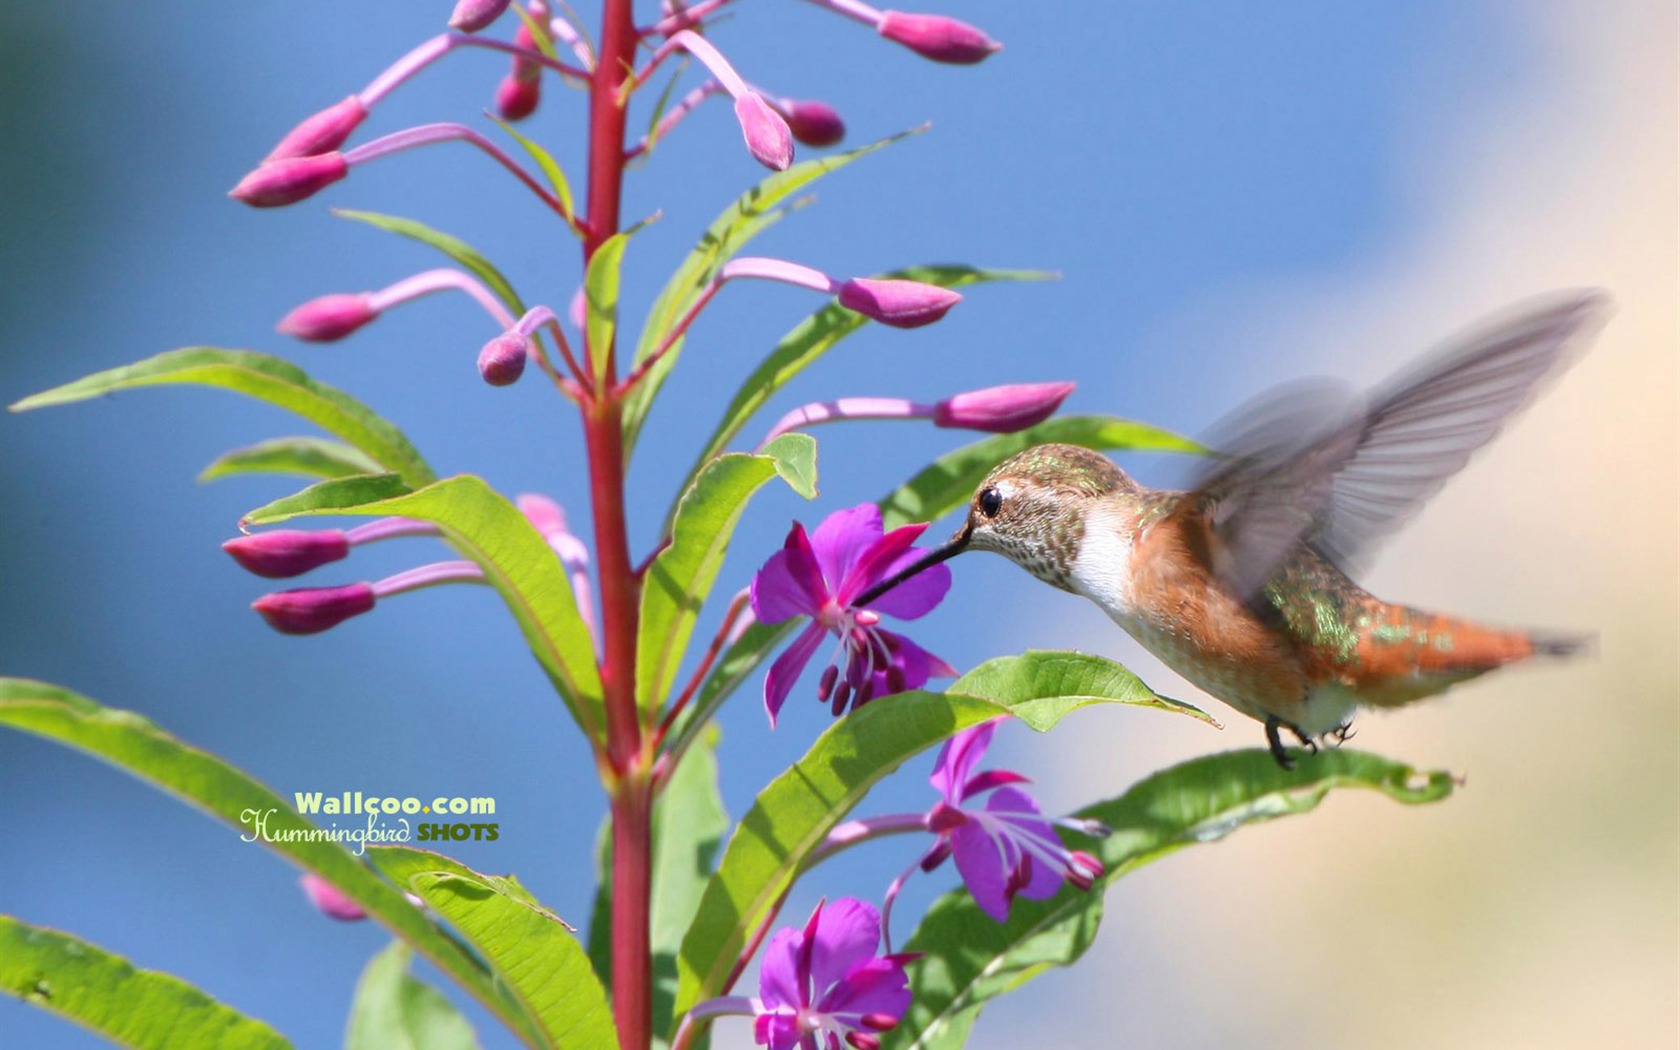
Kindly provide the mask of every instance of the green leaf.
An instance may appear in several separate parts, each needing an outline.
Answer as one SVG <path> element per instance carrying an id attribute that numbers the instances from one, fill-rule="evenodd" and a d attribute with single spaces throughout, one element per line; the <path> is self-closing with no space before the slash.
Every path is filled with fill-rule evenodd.
<path id="1" fill-rule="evenodd" d="M 604 384 L 607 366 L 616 334 L 622 259 L 629 239 L 626 233 L 617 233 L 601 244 L 590 258 L 585 281 L 587 346 L 591 367 L 598 385 Z"/>
<path id="2" fill-rule="evenodd" d="M 915 691 L 877 699 L 847 715 L 821 735 L 806 755 L 762 790 L 731 836 L 718 872 L 708 883 L 697 917 L 683 940 L 676 1011 L 679 1016 L 701 1000 L 721 994 L 724 978 L 744 948 L 749 934 L 765 921 L 811 855 L 873 785 L 910 758 L 965 729 L 1003 713 L 1021 712 L 1032 728 L 1045 730 L 1070 709 L 1102 702 L 1138 703 L 1138 692 L 1121 676 L 1057 672 L 1048 658 L 1067 655 L 1038 653 L 989 663 L 973 678 L 960 679 L 946 695 Z M 1073 681 L 1093 692 L 1058 703 L 1035 687 L 1059 687 Z M 962 695 L 958 688 L 975 690 L 999 686 L 996 696 Z M 1027 670 L 1012 673 L 1007 660 L 1029 665 Z M 1099 695 L 1096 690 L 1114 686 L 1114 695 Z"/>
<path id="3" fill-rule="evenodd" d="M 756 236 L 781 218 L 783 203 L 817 179 L 923 129 L 914 129 L 844 153 L 801 162 L 763 179 L 724 210 L 702 235 L 698 244 L 682 262 L 654 301 L 639 336 L 635 364 L 642 364 L 698 299 L 721 268 Z M 625 400 L 624 420 L 626 452 L 632 449 L 652 402 L 681 352 L 685 338 L 679 337 Z"/>
<path id="4" fill-rule="evenodd" d="M 371 959 L 358 981 L 346 1032 L 345 1050 L 478 1050 L 479 1044 L 470 1025 L 440 992 L 408 973 L 412 950 L 401 941 L 395 941 Z"/>
<path id="5" fill-rule="evenodd" d="M 389 883 L 334 841 L 308 837 L 326 833 L 302 817 L 271 789 L 212 755 L 182 743 L 136 712 L 104 707 L 61 687 L 26 679 L 0 678 L 0 722 L 89 752 L 174 795 L 235 827 L 246 841 L 259 841 L 302 867 L 321 876 L 358 903 L 373 918 L 419 950 L 517 1032 L 527 1035 L 531 1021 L 495 985 L 488 972 Z M 11 954 L 0 950 L 0 969 Z"/>
<path id="6" fill-rule="evenodd" d="M 570 222 L 574 215 L 573 197 L 569 182 L 562 168 L 547 150 L 518 131 L 505 121 L 492 116 L 492 120 L 525 149 L 544 174 L 560 203 L 564 218 Z M 547 34 L 532 34 L 551 48 Z M 525 16 L 525 12 L 520 10 L 521 17 Z"/>
<path id="7" fill-rule="evenodd" d="M 72 403 L 127 389 L 156 385 L 193 384 L 230 389 L 287 409 L 347 441 L 385 468 L 401 474 L 412 484 L 426 484 L 435 476 L 400 430 L 342 391 L 310 379 L 302 370 L 282 359 L 256 352 L 205 347 L 190 347 L 163 353 L 128 366 L 106 370 L 24 399 L 10 406 L 12 412 Z"/>
<path id="8" fill-rule="evenodd" d="M 949 691 L 1012 704 L 1012 713 L 1035 730 L 1045 731 L 1071 711 L 1093 702 L 1129 704 L 1184 714 L 1218 727 L 1219 722 L 1193 705 L 1157 694 L 1126 668 L 1103 657 L 1071 651 L 1030 650 L 1020 655 L 995 658 L 978 666 L 952 684 Z"/>
<path id="9" fill-rule="evenodd" d="M 181 979 L 165 973 L 136 969 L 126 960 L 73 936 L 0 915 L 0 991 L 77 1023 L 119 1045 L 144 1050 L 290 1050 L 292 1044 L 267 1025 L 227 1007 Z"/>
<path id="10" fill-rule="evenodd" d="M 870 322 L 866 317 L 831 301 L 785 335 L 736 392 L 690 473 L 723 449 L 761 408 L 793 378 L 846 337 Z M 1056 275 L 1041 271 L 986 269 L 953 265 L 912 266 L 878 275 L 890 279 L 909 279 L 948 288 L 958 288 L 991 281 L 1037 281 L 1051 279 Z"/>
<path id="11" fill-rule="evenodd" d="M 1013 434 L 996 435 L 964 446 L 942 457 L 880 501 L 887 530 L 911 522 L 932 521 L 965 504 L 986 474 L 1004 458 L 1042 443 L 1065 443 L 1098 450 L 1136 450 L 1202 453 L 1206 450 L 1188 439 L 1149 425 L 1108 416 L 1068 416 L 1054 418 Z"/>
<path id="12" fill-rule="evenodd" d="M 486 579 L 502 596 L 537 658 L 585 732 L 598 738 L 604 727 L 602 688 L 591 636 L 578 612 L 568 576 L 548 544 L 518 509 L 476 476 L 461 475 L 439 481 L 410 493 L 392 492 L 389 478 L 350 478 L 324 482 L 247 514 L 246 524 L 272 524 L 302 515 L 402 516 L 435 523 L 453 546 L 484 569 Z"/>
<path id="13" fill-rule="evenodd" d="M 684 493 L 674 517 L 672 540 L 653 561 L 643 580 L 637 662 L 638 703 L 644 711 L 656 711 L 663 705 L 678 672 L 695 621 L 716 578 L 734 530 L 751 497 L 773 476 L 790 474 L 801 483 L 814 482 L 815 441 L 806 434 L 789 434 L 779 437 L 758 454 L 732 453 L 714 459 Z"/>
<path id="14" fill-rule="evenodd" d="M 654 974 L 653 1023 L 656 1045 L 668 1040 L 676 1020 L 671 1013 L 677 986 L 677 955 L 685 932 L 694 919 L 704 887 L 713 871 L 716 854 L 730 823 L 720 795 L 715 752 L 718 734 L 714 724 L 699 745 L 689 749 L 656 800 L 652 824 L 653 862 L 650 924 Z M 604 826 L 599 856 L 598 887 L 591 919 L 589 949 L 598 974 L 610 967 L 611 945 L 610 839 Z"/>
<path id="15" fill-rule="evenodd" d="M 200 473 L 198 481 L 205 482 L 246 473 L 278 473 L 326 479 L 381 472 L 384 468 L 362 452 L 343 442 L 315 437 L 297 436 L 273 439 L 223 453 Z"/>
<path id="16" fill-rule="evenodd" d="M 376 865 L 395 882 L 413 892 L 454 926 L 486 959 L 496 977 L 540 1024 L 545 1046 L 561 1050 L 616 1050 L 618 1045 L 611 1010 L 582 945 L 559 918 L 541 905 L 511 877 L 484 875 L 440 854 L 398 846 L 376 846 L 368 850 Z"/>
<path id="17" fill-rule="evenodd" d="M 414 220 L 381 213 L 347 209 L 332 209 L 332 214 L 338 217 L 367 224 L 414 240 L 438 250 L 462 266 L 487 286 L 504 304 L 514 316 L 521 316 L 527 309 L 509 281 L 485 256 L 463 241 Z"/>
<path id="18" fill-rule="evenodd" d="M 642 159 L 651 156 L 660 139 L 659 126 L 665 116 L 675 90 L 688 68 L 686 54 L 667 77 L 666 83 L 651 109 L 646 134 L 646 148 L 642 155 Z"/>
<path id="19" fill-rule="evenodd" d="M 1441 771 L 1426 774 L 1375 755 L 1347 750 L 1328 751 L 1303 759 L 1292 773 L 1279 768 L 1266 750 L 1245 750 L 1200 758 L 1152 775 L 1115 799 L 1086 808 L 1078 815 L 1104 822 L 1114 833 L 1100 841 L 1064 832 L 1069 844 L 1096 854 L 1105 865 L 1100 887 L 1151 861 L 1186 846 L 1217 841 L 1237 828 L 1314 809 L 1333 788 L 1373 789 L 1405 805 L 1441 800 L 1453 791 L 1454 778 Z M 997 924 L 976 907 L 965 889 L 949 893 L 935 903 L 903 950 L 928 953 L 911 970 L 913 1003 L 897 1028 L 883 1035 L 883 1043 L 897 1050 L 958 1047 L 981 1007 L 991 998 L 1017 987 L 1047 967 L 1071 965 L 1092 943 L 1101 914 L 1102 895 L 1068 888 L 1046 902 L 1016 898 L 1007 923 Z"/>

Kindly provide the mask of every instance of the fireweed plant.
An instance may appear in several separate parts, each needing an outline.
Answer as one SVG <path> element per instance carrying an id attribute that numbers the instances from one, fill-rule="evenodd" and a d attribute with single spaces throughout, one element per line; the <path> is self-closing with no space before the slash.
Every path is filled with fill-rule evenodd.
<path id="1" fill-rule="evenodd" d="M 934 324 L 962 300 L 958 288 L 1037 274 L 919 265 L 876 276 L 842 276 L 744 250 L 815 181 L 888 143 L 794 162 L 796 149 L 834 147 L 845 128 L 830 104 L 774 95 L 733 65 L 720 45 L 730 0 L 632 8 L 631 0 L 605 0 L 591 23 L 560 1 L 459 0 L 445 31 L 413 48 L 364 88 L 301 122 L 241 179 L 230 196 L 251 207 L 289 206 L 318 195 L 365 164 L 448 141 L 481 151 L 500 168 L 486 175 L 542 202 L 577 251 L 558 267 L 548 304 L 528 305 L 491 262 L 458 239 L 411 219 L 366 212 L 339 213 L 436 248 L 446 263 L 378 290 L 325 295 L 286 312 L 279 331 L 307 342 L 340 341 L 420 296 L 461 292 L 490 320 L 475 363 L 485 383 L 506 387 L 533 370 L 576 418 L 588 465 L 587 513 L 540 495 L 505 496 L 473 474 L 439 479 L 395 424 L 280 358 L 245 350 L 186 347 L 26 398 L 14 410 L 62 404 L 132 387 L 182 383 L 228 388 L 291 411 L 325 434 L 276 438 L 224 454 L 207 474 L 304 473 L 318 483 L 248 513 L 225 552 L 263 580 L 336 575 L 257 597 L 253 609 L 282 634 L 321 633 L 418 588 L 467 583 L 495 588 L 596 760 L 607 808 L 596 905 L 583 937 L 516 882 L 401 843 L 352 850 L 322 837 L 273 790 L 142 718 L 42 682 L 0 678 L 0 721 L 92 752 L 246 830 L 263 813 L 267 845 L 302 870 L 304 897 L 327 917 L 381 922 L 396 940 L 367 965 L 348 1025 L 350 1047 L 468 1048 L 479 1039 L 448 999 L 407 971 L 416 952 L 531 1048 L 695 1048 L 723 1024 L 775 1050 L 961 1045 L 987 1002 L 1049 966 L 1071 964 L 1093 941 L 1107 884 L 1146 861 L 1250 823 L 1310 809 L 1334 786 L 1365 786 L 1409 804 L 1444 797 L 1451 779 L 1345 749 L 1282 771 L 1263 749 L 1218 754 L 1163 771 L 1068 816 L 1045 815 L 1017 771 L 981 768 L 994 733 L 1014 720 L 1042 732 L 1079 707 L 1114 702 L 1207 718 L 1152 692 L 1116 663 L 1068 651 L 1000 656 L 962 674 L 907 634 L 946 597 L 951 573 L 942 564 L 869 602 L 867 592 L 915 559 L 926 523 L 961 507 L 988 467 L 1035 442 L 1196 452 L 1194 445 L 1138 422 L 1099 416 L 1053 417 L 1072 384 L 1052 382 L 958 391 L 932 403 L 853 391 L 794 409 L 742 444 L 756 413 L 806 366 L 869 321 L 908 330 Z M 746 280 L 787 282 L 829 299 L 763 356 L 699 448 L 651 550 L 630 549 L 626 470 L 641 429 L 702 311 L 722 309 L 724 285 Z M 169 975 L 141 969 L 73 936 L 0 915 L 0 988 L 132 1047 L 289 1047 L 277 1031 Z M 729 104 L 748 154 L 772 173 L 723 210 L 649 303 L 632 342 L 619 268 L 636 232 L 620 215 L 625 174 L 699 106 Z M 776 481 L 815 499 L 817 424 L 909 418 L 990 435 L 955 449 L 873 503 L 853 497 L 800 523 L 726 599 L 705 644 L 690 646 L 736 525 L 756 491 Z M 836 719 L 814 743 L 771 738 L 798 758 L 732 827 L 719 800 L 713 716 L 744 684 L 759 692 L 771 725 L 790 698 L 815 695 Z M 502 51 L 510 62 L 485 128 L 439 122 L 362 137 L 385 95 L 463 47 Z M 980 30 L 946 16 L 877 10 L 858 0 L 814 2 L 932 61 L 962 66 L 992 59 L 1000 46 Z M 512 129 L 560 85 L 578 89 L 587 106 L 587 161 L 579 189 L 544 147 Z M 872 839 L 889 862 L 867 898 L 828 892 L 806 919 L 780 913 L 796 882 L 822 879 L 822 860 Z M 905 762 L 938 747 L 924 812 L 854 816 L 874 784 Z M 433 543 L 448 553 L 377 581 L 357 579 L 355 549 L 385 541 Z M 907 878 L 954 869 L 961 882 L 913 922 L 891 910 Z M 300 527 L 313 516 L 371 518 L 342 530 Z M 633 107 L 649 131 L 629 133 Z"/>

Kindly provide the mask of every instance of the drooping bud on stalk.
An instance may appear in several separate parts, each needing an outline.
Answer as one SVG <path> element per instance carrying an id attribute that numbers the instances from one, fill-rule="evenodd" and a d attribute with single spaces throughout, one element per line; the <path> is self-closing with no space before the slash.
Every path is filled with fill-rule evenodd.
<path id="1" fill-rule="evenodd" d="M 511 71 L 499 84 L 496 94 L 496 105 L 499 116 L 510 122 L 521 120 L 531 115 L 539 104 L 542 67 L 528 58 L 517 55 L 512 59 Z M 535 51 L 540 49 L 527 23 L 521 22 L 514 35 L 514 45 Z M 532 5 L 532 16 L 540 18 L 546 16 L 546 9 L 540 5 Z"/>
<path id="2" fill-rule="evenodd" d="M 854 278 L 844 282 L 837 293 L 841 305 L 881 323 L 900 328 L 914 328 L 936 322 L 963 298 L 960 294 L 945 288 L 911 280 L 893 279 Z"/>
<path id="3" fill-rule="evenodd" d="M 277 144 L 265 160 L 270 162 L 282 159 L 311 156 L 337 150 L 367 117 L 368 109 L 360 96 L 353 95 L 303 120 Z"/>
<path id="4" fill-rule="evenodd" d="M 259 613 L 270 626 L 282 633 L 300 635 L 317 633 L 327 630 L 352 617 L 369 611 L 375 606 L 376 596 L 373 586 L 367 583 L 357 583 L 338 587 L 300 589 L 265 595 L 253 603 L 252 608 Z"/>
<path id="5" fill-rule="evenodd" d="M 458 0 L 449 20 L 448 25 L 452 28 L 467 32 L 476 32 L 487 27 L 503 14 L 510 4 L 510 0 Z"/>
<path id="6" fill-rule="evenodd" d="M 342 179 L 348 174 L 349 166 L 343 154 L 335 151 L 311 156 L 286 158 L 267 162 L 247 174 L 228 195 L 254 207 L 273 207 L 287 205 L 307 198 L 324 188 Z"/>
<path id="7" fill-rule="evenodd" d="M 952 64 L 976 64 L 1001 49 L 1002 45 L 974 26 L 944 16 L 924 14 L 908 14 L 889 10 L 882 13 L 876 27 L 881 36 L 900 44 L 931 60 Z"/>
<path id="8" fill-rule="evenodd" d="M 318 531 L 298 530 L 280 530 L 242 536 L 227 541 L 221 546 L 239 565 L 256 575 L 268 578 L 291 578 L 347 557 L 351 543 L 345 531 L 335 529 Z"/>
<path id="9" fill-rule="evenodd" d="M 366 912 L 356 901 L 325 880 L 313 873 L 305 873 L 299 880 L 300 885 L 312 904 L 325 915 L 341 921 L 356 921 L 366 918 Z"/>
<path id="10" fill-rule="evenodd" d="M 752 156 L 767 167 L 779 171 L 787 169 L 792 164 L 793 152 L 792 135 L 789 125 L 763 98 L 755 94 L 746 94 L 735 99 L 734 110 L 742 128 L 744 140 Z"/>
<path id="11" fill-rule="evenodd" d="M 286 315 L 276 327 L 279 332 L 308 342 L 330 342 L 344 338 L 377 318 L 379 314 L 368 293 L 335 293 L 318 297 L 298 306 Z"/>
<path id="12" fill-rule="evenodd" d="M 995 433 L 1011 433 L 1039 423 L 1051 416 L 1076 386 L 1070 382 L 1003 385 L 954 395 L 936 403 L 933 421 L 938 427 L 971 429 Z"/>
<path id="13" fill-rule="evenodd" d="M 486 383 L 498 387 L 511 385 L 521 377 L 532 347 L 528 338 L 516 331 L 508 331 L 492 339 L 484 345 L 477 359 L 478 370 Z"/>
<path id="14" fill-rule="evenodd" d="M 803 144 L 818 148 L 832 146 L 843 140 L 845 133 L 845 125 L 839 113 L 831 106 L 823 102 L 811 100 L 777 99 L 772 103 L 777 112 L 783 117 L 794 139 Z"/>

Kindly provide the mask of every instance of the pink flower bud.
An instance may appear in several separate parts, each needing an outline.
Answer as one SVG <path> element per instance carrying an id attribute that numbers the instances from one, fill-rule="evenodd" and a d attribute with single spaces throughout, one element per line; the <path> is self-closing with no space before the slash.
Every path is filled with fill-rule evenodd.
<path id="1" fill-rule="evenodd" d="M 509 5 L 511 0 L 458 0 L 448 23 L 451 28 L 467 32 L 476 32 L 487 27 L 503 14 Z"/>
<path id="2" fill-rule="evenodd" d="M 368 111 L 359 96 L 353 95 L 303 120 L 277 144 L 264 161 L 270 162 L 282 159 L 317 155 L 338 149 L 367 117 Z"/>
<path id="3" fill-rule="evenodd" d="M 260 614 L 271 627 L 285 634 L 311 634 L 324 631 L 354 616 L 367 612 L 374 607 L 376 598 L 372 586 L 365 582 L 338 587 L 298 589 L 266 595 L 254 602 L 252 608 Z"/>
<path id="4" fill-rule="evenodd" d="M 937 403 L 933 420 L 938 427 L 971 429 L 995 433 L 1011 433 L 1039 423 L 1053 414 L 1076 385 L 1070 382 L 1004 385 L 958 394 Z"/>
<path id="5" fill-rule="evenodd" d="M 819 148 L 835 145 L 844 138 L 845 128 L 842 118 L 834 108 L 823 102 L 808 100 L 784 100 L 778 110 L 785 119 L 794 138 L 802 144 Z"/>
<path id="6" fill-rule="evenodd" d="M 341 153 L 331 152 L 312 156 L 287 158 L 266 162 L 245 176 L 228 195 L 254 207 L 274 207 L 290 204 L 307 198 L 329 185 L 344 178 L 348 173 L 348 165 Z"/>
<path id="7" fill-rule="evenodd" d="M 504 77 L 497 87 L 495 98 L 496 111 L 503 120 L 513 122 L 525 119 L 533 113 L 540 101 L 540 79 L 525 79 L 516 71 Z"/>
<path id="8" fill-rule="evenodd" d="M 747 147 L 755 159 L 773 170 L 785 170 L 791 165 L 793 156 L 792 136 L 787 122 L 759 95 L 747 92 L 735 99 L 734 109 L 742 128 Z"/>
<path id="9" fill-rule="evenodd" d="M 839 291 L 838 300 L 842 306 L 882 323 L 899 328 L 915 328 L 937 321 L 962 299 L 961 295 L 948 289 L 911 280 L 854 278 L 844 282 Z"/>
<path id="10" fill-rule="evenodd" d="M 848 1031 L 845 1035 L 845 1042 L 855 1050 L 879 1050 L 881 1043 L 880 1037 L 871 1034 L 855 1031 Z"/>
<path id="11" fill-rule="evenodd" d="M 305 873 L 298 882 L 313 905 L 326 916 L 342 921 L 354 921 L 366 918 L 366 912 L 358 903 L 327 881 L 312 873 Z"/>
<path id="12" fill-rule="evenodd" d="M 523 372 L 530 349 L 529 339 L 515 331 L 508 331 L 486 343 L 478 356 L 478 368 L 483 379 L 492 386 L 507 386 L 517 381 Z"/>
<path id="13" fill-rule="evenodd" d="M 876 1012 L 863 1015 L 859 1020 L 862 1025 L 875 1031 L 889 1031 L 896 1027 L 899 1022 L 899 1018 L 889 1013 Z"/>
<path id="14" fill-rule="evenodd" d="M 284 317 L 276 327 L 279 332 L 308 342 L 330 342 L 344 338 L 380 316 L 372 304 L 371 296 L 366 293 L 340 293 L 321 296 L 298 306 Z"/>
<path id="15" fill-rule="evenodd" d="M 879 34 L 935 61 L 954 64 L 972 64 L 980 62 L 1003 47 L 977 28 L 957 20 L 942 16 L 884 11 L 877 25 Z"/>
<path id="16" fill-rule="evenodd" d="M 221 548 L 248 571 L 266 578 L 288 578 L 300 575 L 320 566 L 346 558 L 349 551 L 349 539 L 342 530 L 317 531 L 297 530 L 280 530 L 237 537 L 224 543 Z"/>

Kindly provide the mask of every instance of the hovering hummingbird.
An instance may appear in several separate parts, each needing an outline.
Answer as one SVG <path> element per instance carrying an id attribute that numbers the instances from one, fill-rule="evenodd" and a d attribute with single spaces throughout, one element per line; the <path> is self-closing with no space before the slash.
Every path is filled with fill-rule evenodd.
<path id="1" fill-rule="evenodd" d="M 1000 463 L 978 484 L 964 523 L 947 543 L 858 598 L 861 606 L 920 570 L 970 549 L 999 552 L 1051 586 L 1085 596 L 1184 678 L 1264 725 L 1271 753 L 1282 767 L 1293 768 L 1279 733 L 1287 729 L 1308 749 L 1347 738 L 1356 707 L 1400 707 L 1516 660 L 1576 652 L 1590 639 L 1490 626 L 1382 601 L 1350 578 L 1366 555 L 1466 463 L 1601 326 L 1609 301 L 1600 291 L 1580 291 L 1546 297 L 1462 338 L 1361 397 L 1324 382 L 1285 386 L 1233 414 L 1215 433 L 1224 454 L 1210 460 L 1188 492 L 1144 488 L 1100 453 L 1063 443 L 1034 446 Z"/>

